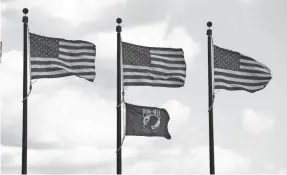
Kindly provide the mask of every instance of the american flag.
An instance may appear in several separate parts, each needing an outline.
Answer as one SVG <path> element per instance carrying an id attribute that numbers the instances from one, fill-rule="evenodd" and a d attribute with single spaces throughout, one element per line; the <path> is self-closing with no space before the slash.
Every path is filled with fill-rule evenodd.
<path id="1" fill-rule="evenodd" d="M 237 52 L 225 49 L 219 47 L 214 45 L 214 85 L 215 89 L 238 90 L 244 90 L 252 93 L 260 90 L 266 87 L 271 78 L 272 78 L 270 69 L 261 63 L 249 57 Z"/>
<path id="2" fill-rule="evenodd" d="M 31 79 L 49 78 L 53 78 L 64 77 L 74 75 L 85 79 L 92 82 L 95 77 L 95 60 L 96 50 L 95 45 L 89 42 L 78 40 L 67 40 L 59 38 L 54 38 L 42 36 L 30 33 L 30 49 L 31 71 Z"/>
<path id="3" fill-rule="evenodd" d="M 184 58 L 184 53 L 182 49 L 168 48 L 145 47 L 124 42 L 122 42 L 123 62 L 123 80 L 124 86 L 150 86 L 173 87 L 180 87 L 184 86 L 186 74 L 186 64 Z"/>

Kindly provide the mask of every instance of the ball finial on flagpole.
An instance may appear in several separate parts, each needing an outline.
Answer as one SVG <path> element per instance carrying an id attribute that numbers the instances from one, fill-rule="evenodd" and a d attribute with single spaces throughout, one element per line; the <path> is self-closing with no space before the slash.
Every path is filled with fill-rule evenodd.
<path id="1" fill-rule="evenodd" d="M 25 8 L 22 10 L 25 15 L 29 12 L 27 8 Z"/>
<path id="2" fill-rule="evenodd" d="M 116 21 L 118 24 L 118 26 L 116 26 L 116 30 L 117 32 L 121 32 L 121 28 L 120 24 L 122 21 L 122 19 L 121 18 L 117 18 Z"/>
<path id="3" fill-rule="evenodd" d="M 117 18 L 116 21 L 119 25 L 122 21 L 122 19 L 121 18 Z"/>
<path id="4" fill-rule="evenodd" d="M 207 26 L 210 28 L 212 26 L 212 22 L 208 21 L 210 22 L 207 22 Z"/>
<path id="5" fill-rule="evenodd" d="M 212 22 L 210 21 L 208 21 L 207 24 L 208 28 L 209 27 L 207 31 L 207 35 L 210 36 L 212 35 L 212 30 L 209 28 L 212 26 Z"/>

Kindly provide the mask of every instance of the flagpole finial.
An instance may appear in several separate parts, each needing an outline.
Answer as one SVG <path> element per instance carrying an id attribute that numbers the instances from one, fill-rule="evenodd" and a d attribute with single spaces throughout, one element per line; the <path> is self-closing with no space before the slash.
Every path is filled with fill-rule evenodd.
<path id="1" fill-rule="evenodd" d="M 116 21 L 119 25 L 122 21 L 122 19 L 121 18 L 117 18 Z"/>
<path id="2" fill-rule="evenodd" d="M 212 26 L 212 22 L 210 20 L 208 23 L 207 21 L 207 26 L 210 28 Z"/>
<path id="3" fill-rule="evenodd" d="M 116 26 L 116 30 L 119 34 L 121 32 L 121 28 L 120 24 L 122 21 L 122 19 L 121 18 L 117 18 L 116 21 L 118 24 L 118 26 Z"/>
<path id="4" fill-rule="evenodd" d="M 24 8 L 22 11 L 25 15 L 29 13 L 27 12 L 29 12 L 27 8 Z"/>
<path id="5" fill-rule="evenodd" d="M 212 22 L 210 20 L 208 23 L 207 21 L 207 25 L 209 28 L 207 31 L 207 35 L 210 36 L 212 35 L 212 30 L 210 28 L 212 26 Z"/>
<path id="6" fill-rule="evenodd" d="M 23 16 L 22 21 L 23 23 L 27 24 L 28 22 L 28 17 L 25 15 L 29 13 L 27 12 L 29 12 L 27 8 L 23 8 L 22 12 L 23 12 L 25 16 Z"/>

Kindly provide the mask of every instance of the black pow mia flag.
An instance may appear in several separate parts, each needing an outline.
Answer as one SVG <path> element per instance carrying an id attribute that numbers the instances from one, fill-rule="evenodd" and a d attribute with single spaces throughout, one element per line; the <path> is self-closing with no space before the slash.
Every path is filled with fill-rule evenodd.
<path id="1" fill-rule="evenodd" d="M 143 106 L 139 106 L 126 103 L 126 135 L 139 136 L 146 136 L 150 137 L 155 136 L 160 137 L 164 137 L 167 139 L 171 139 L 171 137 L 168 131 L 168 126 L 167 126 L 170 119 L 168 112 L 164 109 L 163 108 L 159 108 Z"/>

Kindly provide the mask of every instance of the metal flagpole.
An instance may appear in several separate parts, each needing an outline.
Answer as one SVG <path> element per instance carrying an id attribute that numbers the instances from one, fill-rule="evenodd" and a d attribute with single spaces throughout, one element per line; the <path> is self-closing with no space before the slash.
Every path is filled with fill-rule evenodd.
<path id="1" fill-rule="evenodd" d="M 210 174 L 215 174 L 214 151 L 214 141 L 213 124 L 213 101 L 214 97 L 213 92 L 213 87 L 212 64 L 212 60 L 211 56 L 212 52 L 211 53 L 212 45 L 212 31 L 210 28 L 212 26 L 212 22 L 208 22 L 207 25 L 209 28 L 207 31 L 208 39 L 208 84 L 209 104 L 209 108 L 208 106 L 209 112 L 209 144 L 210 162 Z"/>
<path id="2" fill-rule="evenodd" d="M 24 30 L 23 36 L 24 34 L 24 39 L 23 58 L 23 117 L 22 144 L 22 174 L 27 174 L 27 105 L 28 101 L 27 94 L 27 81 L 28 83 L 27 76 L 27 38 L 28 18 L 26 15 L 28 13 L 28 9 L 24 7 L 23 12 L 25 14 L 22 19 Z"/>
<path id="3" fill-rule="evenodd" d="M 121 139 L 121 28 L 120 24 L 122 21 L 122 19 L 121 18 L 117 18 L 116 23 L 117 21 L 118 25 L 116 28 L 117 34 L 117 174 L 122 174 L 122 156 Z"/>

